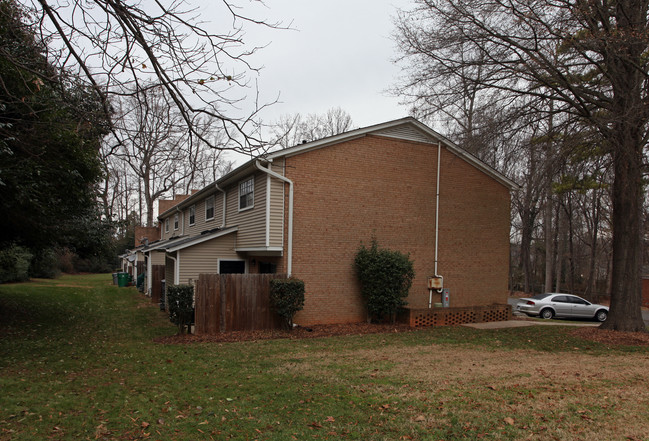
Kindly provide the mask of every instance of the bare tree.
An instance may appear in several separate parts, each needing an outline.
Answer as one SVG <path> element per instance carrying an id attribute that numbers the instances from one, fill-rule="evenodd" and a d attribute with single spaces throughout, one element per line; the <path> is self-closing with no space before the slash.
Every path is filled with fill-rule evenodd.
<path id="1" fill-rule="evenodd" d="M 115 119 L 115 125 L 122 142 L 112 154 L 130 169 L 130 175 L 142 186 L 138 192 L 138 199 L 144 198 L 145 225 L 152 226 L 154 218 L 153 204 L 162 196 L 181 188 L 189 192 L 193 185 L 202 185 L 206 183 L 201 180 L 207 166 L 213 167 L 218 171 L 223 151 L 218 149 L 212 149 L 199 140 L 211 138 L 214 144 L 218 138 L 209 119 L 200 116 L 193 118 L 191 130 L 183 122 L 183 117 L 177 109 L 169 104 L 164 88 L 147 88 L 136 95 L 126 97 L 120 101 L 119 117 Z M 189 134 L 190 130 L 200 135 L 200 139 L 192 138 Z"/>
<path id="2" fill-rule="evenodd" d="M 612 2 L 528 0 L 503 1 L 499 0 L 417 0 L 418 8 L 410 14 L 403 13 L 399 18 L 400 29 L 407 29 L 409 38 L 427 51 L 408 48 L 413 57 L 426 57 L 457 71 L 466 66 L 482 65 L 489 73 L 478 80 L 482 87 L 506 92 L 521 99 L 538 98 L 554 101 L 553 113 L 571 115 L 597 130 L 605 153 L 610 156 L 613 165 L 612 216 L 613 233 L 611 311 L 604 328 L 626 331 L 646 331 L 641 315 L 640 268 L 642 263 L 641 232 L 643 153 L 649 133 L 648 79 L 649 59 L 644 55 L 649 47 L 649 36 L 647 18 L 649 7 L 647 1 L 621 0 Z"/>
<path id="3" fill-rule="evenodd" d="M 278 23 L 271 23 L 246 16 L 241 9 L 227 0 L 218 1 L 211 5 L 226 19 L 223 24 L 206 23 L 201 19 L 202 10 L 197 7 L 193 8 L 184 1 L 150 2 L 107 0 L 73 0 L 66 2 L 53 2 L 49 0 L 21 0 L 31 9 L 33 20 L 43 46 L 48 48 L 48 57 L 61 71 L 70 70 L 79 73 L 102 102 L 105 114 L 112 117 L 112 103 L 118 97 L 144 91 L 155 83 L 163 88 L 188 130 L 188 135 L 208 145 L 251 153 L 261 146 L 255 120 L 257 113 L 264 105 L 257 102 L 255 90 L 250 94 L 251 76 L 259 71 L 247 61 L 260 48 L 245 46 L 243 40 L 246 25 L 280 27 Z M 219 123 L 222 130 L 232 142 L 225 145 L 214 146 L 193 124 L 197 115 L 204 115 Z"/>
<path id="4" fill-rule="evenodd" d="M 279 120 L 271 125 L 273 134 L 271 144 L 280 146 L 283 148 L 291 147 L 305 142 L 309 142 L 331 136 L 346 132 L 352 129 L 353 123 L 350 115 L 345 111 L 338 107 L 329 109 L 325 114 L 309 114 L 305 116 L 300 114 L 286 115 L 281 116 Z"/>

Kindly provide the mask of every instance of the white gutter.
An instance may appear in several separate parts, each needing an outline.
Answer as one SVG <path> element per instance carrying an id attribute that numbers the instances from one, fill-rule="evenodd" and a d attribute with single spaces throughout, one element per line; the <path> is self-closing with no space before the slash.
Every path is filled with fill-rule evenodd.
<path id="1" fill-rule="evenodd" d="M 289 184 L 289 203 L 288 226 L 287 255 L 287 274 L 290 278 L 292 274 L 292 264 L 293 230 L 293 214 L 294 192 L 294 185 L 292 181 L 285 177 L 267 168 L 262 167 L 259 161 L 255 160 L 255 167 L 261 171 L 284 182 Z M 268 192 L 271 189 L 267 189 Z"/>
<path id="2" fill-rule="evenodd" d="M 222 229 L 225 228 L 226 222 L 226 207 L 227 203 L 226 196 L 226 191 L 222 189 L 215 183 L 214 185 L 216 190 L 220 191 L 223 195 L 223 206 L 222 225 L 218 228 Z M 216 210 L 216 197 L 215 200 L 215 207 L 214 207 Z"/>

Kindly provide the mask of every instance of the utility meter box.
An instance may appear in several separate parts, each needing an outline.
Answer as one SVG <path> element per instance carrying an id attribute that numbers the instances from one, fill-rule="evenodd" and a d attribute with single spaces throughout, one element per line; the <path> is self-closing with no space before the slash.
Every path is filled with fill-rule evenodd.
<path id="1" fill-rule="evenodd" d="M 450 297 L 449 290 L 448 288 L 444 288 L 442 292 L 442 305 L 445 309 L 446 308 L 450 307 Z"/>
<path id="2" fill-rule="evenodd" d="M 443 289 L 443 277 L 438 275 L 434 276 L 429 276 L 428 279 L 428 289 L 435 290 L 439 292 Z"/>

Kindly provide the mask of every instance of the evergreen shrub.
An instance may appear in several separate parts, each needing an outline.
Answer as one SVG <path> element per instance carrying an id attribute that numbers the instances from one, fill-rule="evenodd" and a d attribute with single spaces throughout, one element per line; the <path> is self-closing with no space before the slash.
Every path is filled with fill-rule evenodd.
<path id="1" fill-rule="evenodd" d="M 291 278 L 287 279 L 274 279 L 270 281 L 270 299 L 274 309 L 282 318 L 285 325 L 290 331 L 293 327 L 293 319 L 296 313 L 303 309 L 305 297 L 305 285 L 303 281 L 296 278 Z"/>
<path id="2" fill-rule="evenodd" d="M 368 316 L 368 322 L 375 321 L 383 321 L 389 318 L 394 322 L 399 309 L 408 303 L 404 300 L 407 296 L 415 275 L 413 262 L 409 259 L 409 254 L 403 254 L 399 252 L 386 249 L 380 249 L 376 239 L 372 239 L 371 247 L 367 248 L 362 242 L 355 258 L 355 267 L 361 286 L 361 292 L 367 308 Z"/>

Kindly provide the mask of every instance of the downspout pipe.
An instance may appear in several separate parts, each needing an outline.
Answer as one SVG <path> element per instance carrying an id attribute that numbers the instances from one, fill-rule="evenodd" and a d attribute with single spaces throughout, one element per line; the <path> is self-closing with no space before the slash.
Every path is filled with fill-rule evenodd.
<path id="1" fill-rule="evenodd" d="M 258 159 L 255 162 L 255 167 L 259 170 L 277 179 L 289 184 L 289 202 L 288 225 L 287 259 L 287 272 L 289 278 L 292 274 L 293 235 L 293 214 L 294 192 L 294 183 L 287 178 L 271 170 L 262 166 Z"/>
<path id="2" fill-rule="evenodd" d="M 438 141 L 437 169 L 436 178 L 436 199 L 435 222 L 435 244 L 434 267 L 434 274 L 437 278 L 438 274 L 438 253 L 439 231 L 439 216 L 440 194 L 440 182 L 441 160 L 441 142 Z"/>
<path id="3" fill-rule="evenodd" d="M 216 190 L 220 191 L 223 195 L 223 206 L 222 225 L 218 228 L 220 229 L 224 229 L 226 224 L 226 207 L 227 203 L 226 198 L 226 191 L 220 188 L 216 182 L 214 185 Z M 215 199 L 215 203 L 216 205 L 216 201 Z"/>
<path id="4" fill-rule="evenodd" d="M 440 182 L 441 160 L 441 142 L 438 141 L 437 163 L 436 184 L 436 197 L 435 220 L 435 239 L 434 262 L 434 277 L 443 279 L 438 273 L 438 253 L 439 249 L 438 245 L 439 241 L 439 217 L 440 195 Z M 432 308 L 432 297 L 433 289 L 429 287 L 429 301 L 428 305 L 429 309 Z M 443 289 L 436 289 L 439 293 L 443 292 Z"/>
<path id="5" fill-rule="evenodd" d="M 173 260 L 174 264 L 174 279 L 175 284 L 178 284 L 179 282 L 178 277 L 179 279 L 179 270 L 178 265 L 177 258 L 172 256 L 168 253 L 166 253 L 166 257 L 167 257 L 172 260 Z"/>

